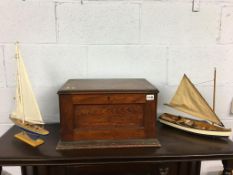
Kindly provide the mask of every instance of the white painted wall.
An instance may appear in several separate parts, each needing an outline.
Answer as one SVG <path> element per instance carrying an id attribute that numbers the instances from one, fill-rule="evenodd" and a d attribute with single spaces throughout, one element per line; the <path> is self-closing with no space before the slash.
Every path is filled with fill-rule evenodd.
<path id="1" fill-rule="evenodd" d="M 12 123 L 8 120 L 8 115 L 14 107 L 15 78 L 16 66 L 14 58 L 14 42 L 18 40 L 21 44 L 21 51 L 44 118 L 48 122 L 59 121 L 58 101 L 56 93 L 59 87 L 69 78 L 117 78 L 139 77 L 147 79 L 157 86 L 160 91 L 158 108 L 160 113 L 171 110 L 163 106 L 163 103 L 168 102 L 175 90 L 183 74 L 185 72 L 198 87 L 210 104 L 212 100 L 212 83 L 199 84 L 212 79 L 213 73 L 213 67 L 217 67 L 217 97 L 216 111 L 227 127 L 233 127 L 233 117 L 230 113 L 230 105 L 233 95 L 233 0 L 201 0 L 200 12 L 192 12 L 192 0 L 160 0 L 83 0 L 83 4 L 78 0 L 0 0 L 0 116 L 0 133 L 4 132 Z M 210 174 L 214 169 L 215 173 L 222 165 L 218 162 L 204 162 L 202 170 L 203 174 Z M 14 168 L 12 174 L 20 174 Z"/>

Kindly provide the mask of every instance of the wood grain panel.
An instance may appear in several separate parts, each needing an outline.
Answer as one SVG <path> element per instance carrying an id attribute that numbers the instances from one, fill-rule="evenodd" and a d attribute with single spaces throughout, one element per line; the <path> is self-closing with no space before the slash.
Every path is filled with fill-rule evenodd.
<path id="1" fill-rule="evenodd" d="M 136 128 L 134 127 L 132 128 L 124 128 L 118 129 L 119 128 L 94 129 L 75 129 L 74 132 L 73 136 L 74 140 L 99 140 L 112 139 L 110 140 L 119 139 L 140 139 L 145 138 L 145 132 L 144 127 L 140 127 Z"/>
<path id="2" fill-rule="evenodd" d="M 148 138 L 155 138 L 157 133 L 156 130 L 156 124 L 155 120 L 156 122 L 157 112 L 157 95 L 155 94 L 154 96 L 155 100 L 151 101 L 147 101 L 147 103 L 145 105 L 145 116 L 147 117 L 144 117 L 144 124 L 147 135 L 145 136 Z"/>
<path id="3" fill-rule="evenodd" d="M 129 127 L 138 127 L 143 126 L 143 122 L 144 106 L 143 104 L 130 104 L 124 105 L 120 104 L 118 105 L 76 105 L 74 115 L 75 113 L 75 128 L 81 129 L 85 128 L 100 129 L 107 128 L 112 129 L 110 128 Z"/>
<path id="4" fill-rule="evenodd" d="M 158 90 L 145 79 L 124 79 L 112 80 L 108 79 L 106 80 L 70 80 L 59 90 L 60 106 L 61 132 L 61 140 L 64 141 L 100 140 L 115 139 L 119 140 L 122 139 L 156 139 L 156 128 L 155 123 L 156 119 L 157 97 Z"/>
<path id="5" fill-rule="evenodd" d="M 70 95 L 61 95 L 59 96 L 60 114 L 61 132 L 61 136 L 63 140 L 72 140 L 73 138 L 73 127 L 74 129 L 73 120 L 73 115 L 74 117 L 73 110 L 73 105 L 71 105 L 72 103 L 72 96 Z"/>
<path id="6" fill-rule="evenodd" d="M 145 103 L 146 96 L 144 95 L 146 94 L 105 94 L 101 95 L 90 94 L 86 95 L 73 95 L 72 98 L 73 104 L 115 104 L 122 103 L 120 104 L 131 103 Z"/>

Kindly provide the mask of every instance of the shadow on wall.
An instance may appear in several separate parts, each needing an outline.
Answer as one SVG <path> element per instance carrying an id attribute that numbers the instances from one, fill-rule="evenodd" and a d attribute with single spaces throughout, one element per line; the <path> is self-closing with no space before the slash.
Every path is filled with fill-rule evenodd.
<path id="1" fill-rule="evenodd" d="M 212 172 L 207 172 L 205 175 L 221 175 L 222 174 L 222 171 L 212 171 Z M 204 174 L 203 174 L 204 175 Z"/>
<path id="2" fill-rule="evenodd" d="M 22 173 L 21 172 L 21 168 L 18 166 L 3 166 L 2 174 L 0 175 L 21 175 Z"/>
<path id="3" fill-rule="evenodd" d="M 3 170 L 1 175 L 12 175 L 12 174 L 4 170 Z"/>

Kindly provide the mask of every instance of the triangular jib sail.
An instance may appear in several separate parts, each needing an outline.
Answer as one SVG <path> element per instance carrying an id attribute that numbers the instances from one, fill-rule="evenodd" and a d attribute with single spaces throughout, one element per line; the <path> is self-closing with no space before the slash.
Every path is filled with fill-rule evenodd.
<path id="1" fill-rule="evenodd" d="M 16 94 L 16 111 L 12 113 L 12 117 L 14 118 L 21 119 L 21 120 L 36 124 L 44 124 L 38 105 L 29 80 L 28 75 L 25 68 L 23 60 L 20 54 L 18 45 L 16 43 L 16 49 L 17 69 L 17 75 Z"/>
<path id="2" fill-rule="evenodd" d="M 210 121 L 219 125 L 222 126 L 222 124 L 220 120 L 213 110 L 211 108 L 206 101 L 199 92 L 186 75 L 184 75 L 178 88 L 175 95 L 174 96 L 169 104 L 165 104 L 177 110 L 184 112 L 193 116 L 201 118 Z"/>

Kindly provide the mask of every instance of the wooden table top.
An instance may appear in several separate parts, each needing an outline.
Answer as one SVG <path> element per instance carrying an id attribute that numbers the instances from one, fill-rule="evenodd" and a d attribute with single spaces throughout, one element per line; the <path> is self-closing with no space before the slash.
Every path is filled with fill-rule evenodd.
<path id="1" fill-rule="evenodd" d="M 50 131 L 50 135 L 44 137 L 45 143 L 37 148 L 33 148 L 14 138 L 13 135 L 21 131 L 15 126 L 13 127 L 4 134 L 0 139 L 0 165 L 58 165 L 75 164 L 79 165 L 86 164 L 120 163 L 139 162 L 162 162 L 185 161 L 204 160 L 233 159 L 233 142 L 226 138 L 222 139 L 212 137 L 210 138 L 202 136 L 199 136 L 187 133 L 159 124 L 158 125 L 158 138 L 162 146 L 161 148 L 149 149 L 136 148 L 114 149 L 83 150 L 60 152 L 56 151 L 56 146 L 59 139 L 59 124 L 47 124 L 46 128 Z"/>

